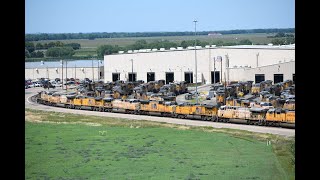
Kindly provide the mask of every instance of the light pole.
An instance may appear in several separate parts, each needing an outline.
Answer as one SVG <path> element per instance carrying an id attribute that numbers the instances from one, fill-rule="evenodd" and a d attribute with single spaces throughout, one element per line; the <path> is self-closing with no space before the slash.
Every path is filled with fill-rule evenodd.
<path id="1" fill-rule="evenodd" d="M 214 56 L 214 76 L 213 74 L 214 82 L 213 80 L 214 84 L 216 83 L 215 80 L 215 68 L 216 70 L 215 66 L 215 62 L 216 60 Z"/>
<path id="2" fill-rule="evenodd" d="M 92 58 L 92 83 L 94 80 L 94 73 L 93 60 L 93 56 Z"/>
<path id="3" fill-rule="evenodd" d="M 133 83 L 133 59 L 130 60 L 132 64 L 132 77 L 131 75 L 132 79 L 131 79 Z"/>
<path id="4" fill-rule="evenodd" d="M 67 78 L 67 59 L 65 60 L 66 64 L 66 92 L 68 88 L 67 85 L 67 81 L 68 83 Z"/>
<path id="5" fill-rule="evenodd" d="M 62 86 L 61 86 L 63 90 L 63 60 L 60 60 L 60 62 L 62 66 L 62 72 L 61 70 L 62 74 Z"/>
<path id="6" fill-rule="evenodd" d="M 46 71 L 47 77 L 49 80 L 49 77 L 48 66 L 46 66 Z M 44 65 L 44 61 L 41 61 L 41 66 Z"/>
<path id="7" fill-rule="evenodd" d="M 195 69 L 196 77 L 195 75 L 196 79 L 196 104 L 198 104 L 198 98 L 197 83 L 197 63 L 196 48 L 196 26 L 197 20 L 192 21 L 195 23 Z"/>
<path id="8" fill-rule="evenodd" d="M 98 60 L 98 82 L 100 79 L 100 67 L 99 66 L 101 62 L 102 64 L 102 61 L 100 60 Z"/>

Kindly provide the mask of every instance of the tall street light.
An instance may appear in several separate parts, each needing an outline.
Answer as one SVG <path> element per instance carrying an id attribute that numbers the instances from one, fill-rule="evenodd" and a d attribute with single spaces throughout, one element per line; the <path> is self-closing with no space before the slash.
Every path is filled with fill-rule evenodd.
<path id="1" fill-rule="evenodd" d="M 101 62 L 102 64 L 102 61 L 100 60 L 98 60 L 98 82 L 100 79 L 100 67 L 99 66 Z"/>
<path id="2" fill-rule="evenodd" d="M 67 59 L 65 60 L 66 64 L 66 92 L 68 88 L 67 83 L 67 78 L 68 80 L 67 75 Z"/>
<path id="3" fill-rule="evenodd" d="M 93 56 L 92 58 L 92 82 L 94 82 L 94 73 L 93 60 Z"/>
<path id="4" fill-rule="evenodd" d="M 130 60 L 132 64 L 132 77 L 131 75 L 132 79 L 131 79 L 133 83 L 133 59 L 130 59 Z"/>
<path id="5" fill-rule="evenodd" d="M 197 20 L 192 21 L 195 23 L 195 67 L 196 79 L 195 83 L 196 81 L 196 104 L 198 104 L 198 98 L 197 83 L 197 62 L 196 47 L 196 26 Z"/>
<path id="6" fill-rule="evenodd" d="M 63 60 L 60 60 L 60 62 L 62 66 L 62 72 L 61 70 L 62 74 L 62 79 L 61 77 L 62 81 L 62 86 L 61 86 L 63 90 Z"/>
<path id="7" fill-rule="evenodd" d="M 46 64 L 46 69 L 47 79 L 49 79 L 49 75 L 48 66 Z M 44 61 L 41 61 L 41 65 L 44 65 L 45 64 Z"/>

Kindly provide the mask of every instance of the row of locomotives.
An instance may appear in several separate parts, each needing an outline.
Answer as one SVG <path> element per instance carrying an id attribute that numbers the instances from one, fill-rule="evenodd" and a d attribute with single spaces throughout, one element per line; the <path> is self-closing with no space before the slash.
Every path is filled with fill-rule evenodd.
<path id="1" fill-rule="evenodd" d="M 180 104 L 182 105 L 175 106 L 173 117 L 179 118 L 182 119 L 188 118 L 189 119 L 200 119 L 206 121 L 217 121 L 218 119 L 217 115 L 218 109 L 218 107 L 214 105 L 205 105 L 187 104 Z"/>
<path id="2" fill-rule="evenodd" d="M 287 110 L 288 109 L 272 108 L 274 109 L 269 109 L 266 114 L 266 115 L 263 126 L 264 125 L 269 126 L 279 126 L 289 128 L 295 128 L 295 111 Z"/>
<path id="3" fill-rule="evenodd" d="M 175 102 L 155 101 L 145 100 L 141 100 L 140 103 L 140 109 L 139 113 L 145 115 L 154 115 L 168 117 L 172 117 L 175 107 Z"/>

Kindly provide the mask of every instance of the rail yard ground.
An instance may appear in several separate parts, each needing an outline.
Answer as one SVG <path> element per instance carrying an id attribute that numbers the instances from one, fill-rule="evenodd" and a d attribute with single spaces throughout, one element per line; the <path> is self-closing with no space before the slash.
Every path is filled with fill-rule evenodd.
<path id="1" fill-rule="evenodd" d="M 25 173 L 26 179 L 157 179 L 289 179 L 295 179 L 294 172 L 292 145 L 294 141 L 294 137 L 289 137 L 245 131 L 207 127 L 198 127 L 146 121 L 82 115 L 57 112 L 50 112 L 26 109 L 25 142 Z M 267 140 L 271 141 L 271 145 L 267 145 Z"/>

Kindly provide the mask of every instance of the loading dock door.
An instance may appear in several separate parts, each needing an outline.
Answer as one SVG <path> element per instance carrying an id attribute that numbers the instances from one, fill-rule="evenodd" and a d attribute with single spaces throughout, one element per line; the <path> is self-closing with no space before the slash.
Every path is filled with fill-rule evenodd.
<path id="1" fill-rule="evenodd" d="M 131 74 L 133 73 L 128 73 L 129 77 L 129 81 L 132 82 L 132 81 L 136 81 L 136 73 Z"/>
<path id="2" fill-rule="evenodd" d="M 174 73 L 172 72 L 166 72 L 166 84 L 169 84 L 169 82 L 173 82 L 174 80 Z"/>
<path id="3" fill-rule="evenodd" d="M 293 84 L 295 84 L 295 74 L 293 74 L 293 79 L 292 77 L 293 81 Z"/>
<path id="4" fill-rule="evenodd" d="M 185 76 L 184 80 L 188 83 L 193 83 L 193 73 L 191 72 L 185 72 Z"/>
<path id="5" fill-rule="evenodd" d="M 154 81 L 155 81 L 155 73 L 153 72 L 147 72 L 147 82 Z"/>
<path id="6" fill-rule="evenodd" d="M 215 71 L 211 71 L 211 84 L 214 84 L 214 82 L 216 83 L 220 82 L 220 72 L 218 71 L 213 72 Z M 214 80 L 215 78 L 215 81 Z"/>
<path id="7" fill-rule="evenodd" d="M 274 83 L 276 83 L 283 82 L 283 74 L 274 74 Z"/>
<path id="8" fill-rule="evenodd" d="M 255 83 L 259 83 L 263 81 L 265 81 L 265 74 L 255 74 Z"/>
<path id="9" fill-rule="evenodd" d="M 112 81 L 114 82 L 118 80 L 120 80 L 120 73 L 112 73 Z"/>

